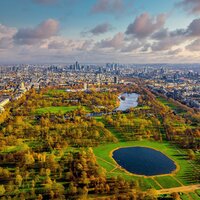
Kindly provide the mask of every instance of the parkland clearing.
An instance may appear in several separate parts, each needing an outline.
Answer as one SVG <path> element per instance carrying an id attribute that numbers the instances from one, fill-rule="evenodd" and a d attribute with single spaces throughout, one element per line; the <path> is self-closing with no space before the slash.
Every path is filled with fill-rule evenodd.
<path id="1" fill-rule="evenodd" d="M 100 89 L 94 86 L 84 91 L 69 91 L 74 88 L 58 87 L 47 87 L 37 90 L 32 88 L 19 99 L 8 104 L 0 116 L 0 199 L 158 199 L 200 199 L 200 113 L 192 109 L 188 109 L 177 102 L 152 93 L 142 86 L 139 82 L 126 85 L 102 85 Z M 153 149 L 161 153 L 174 163 L 175 169 L 166 174 L 147 175 L 132 173 L 120 166 L 113 157 L 113 152 L 119 148 L 142 147 Z M 131 106 L 127 109 L 117 109 L 120 105 L 120 101 L 126 101 L 126 98 L 118 98 L 124 94 L 137 94 L 137 105 Z M 148 169 L 151 164 L 145 163 Z M 137 164 L 135 160 L 132 165 Z M 158 163 L 161 162 L 158 156 Z"/>

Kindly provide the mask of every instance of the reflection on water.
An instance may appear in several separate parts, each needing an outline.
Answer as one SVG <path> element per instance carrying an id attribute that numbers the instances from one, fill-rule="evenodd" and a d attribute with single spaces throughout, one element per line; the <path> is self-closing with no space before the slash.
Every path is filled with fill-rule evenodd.
<path id="1" fill-rule="evenodd" d="M 120 106 L 115 110 L 120 111 L 124 111 L 131 108 L 132 107 L 136 107 L 138 104 L 138 99 L 139 95 L 136 93 L 125 93 L 121 94 L 118 98 L 120 99 Z M 122 100 L 121 97 L 125 97 L 125 100 Z"/>

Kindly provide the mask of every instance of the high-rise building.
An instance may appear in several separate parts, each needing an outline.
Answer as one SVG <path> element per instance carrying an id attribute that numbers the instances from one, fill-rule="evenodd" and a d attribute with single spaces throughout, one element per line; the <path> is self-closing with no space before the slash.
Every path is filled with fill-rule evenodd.
<path id="1" fill-rule="evenodd" d="M 117 84 L 118 84 L 119 80 L 118 81 L 118 76 L 114 76 L 114 83 Z"/>

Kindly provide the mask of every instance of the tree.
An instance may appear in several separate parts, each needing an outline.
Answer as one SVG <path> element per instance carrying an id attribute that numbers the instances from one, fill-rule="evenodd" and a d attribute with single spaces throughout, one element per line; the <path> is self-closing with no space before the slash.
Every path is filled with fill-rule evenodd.
<path id="1" fill-rule="evenodd" d="M 147 192 L 147 194 L 150 198 L 155 199 L 157 199 L 158 194 L 156 190 L 157 189 L 149 189 Z"/>
<path id="2" fill-rule="evenodd" d="M 40 193 L 37 198 L 37 200 L 42 200 L 43 198 L 43 197 Z"/>
<path id="3" fill-rule="evenodd" d="M 25 153 L 25 163 L 26 165 L 30 165 L 34 164 L 35 160 L 32 154 L 31 155 L 29 151 L 26 155 Z"/>
<path id="4" fill-rule="evenodd" d="M 175 200 L 180 200 L 181 199 L 178 193 L 177 192 L 173 192 L 175 193 L 172 193 L 172 198 Z"/>
<path id="5" fill-rule="evenodd" d="M 4 185 L 0 185 L 0 196 L 4 195 L 5 191 L 6 191 Z"/>
<path id="6" fill-rule="evenodd" d="M 74 195 L 77 193 L 77 188 L 74 184 L 73 182 L 70 182 L 68 190 L 68 193 Z"/>
<path id="7" fill-rule="evenodd" d="M 22 183 L 23 179 L 21 175 L 18 174 L 16 177 L 15 182 L 16 180 L 16 184 L 20 187 Z"/>
<path id="8" fill-rule="evenodd" d="M 191 149 L 188 150 L 188 155 L 190 160 L 194 160 L 195 158 L 195 154 L 193 150 Z"/>

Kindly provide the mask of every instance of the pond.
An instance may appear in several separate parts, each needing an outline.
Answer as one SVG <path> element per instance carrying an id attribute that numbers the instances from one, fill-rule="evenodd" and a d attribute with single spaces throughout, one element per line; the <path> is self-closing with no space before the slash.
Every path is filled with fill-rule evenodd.
<path id="1" fill-rule="evenodd" d="M 124 111 L 132 107 L 136 107 L 138 104 L 138 99 L 139 95 L 136 93 L 124 93 L 122 94 L 118 97 L 120 101 L 120 106 L 115 110 L 120 111 Z"/>
<path id="2" fill-rule="evenodd" d="M 125 147 L 127 148 L 122 148 L 118 149 L 113 152 L 113 157 L 114 159 L 121 167 L 134 174 L 142 175 L 151 176 L 155 175 L 168 174 L 175 170 L 176 166 L 174 162 L 169 158 L 165 155 L 159 151 L 150 148 L 144 147 Z"/>

